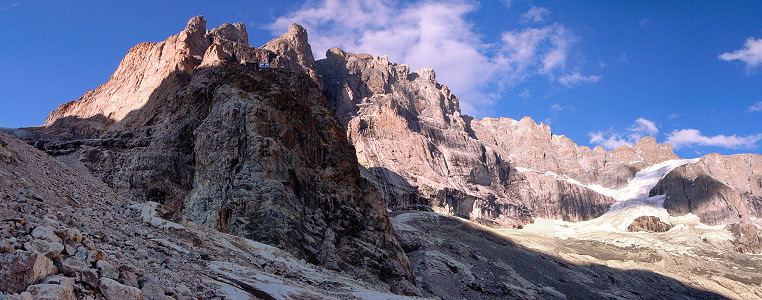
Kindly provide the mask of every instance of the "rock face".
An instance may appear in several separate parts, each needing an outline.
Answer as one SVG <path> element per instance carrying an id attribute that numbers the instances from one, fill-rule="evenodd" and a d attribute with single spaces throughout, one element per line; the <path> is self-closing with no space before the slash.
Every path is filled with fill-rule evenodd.
<path id="1" fill-rule="evenodd" d="M 374 186 L 361 177 L 356 159 L 339 122 L 321 92 L 305 30 L 297 25 L 290 26 L 289 32 L 259 48 L 248 46 L 246 30 L 242 24 L 229 24 L 207 31 L 204 18 L 194 17 L 181 33 L 158 43 L 143 43 L 130 50 L 117 71 L 108 82 L 74 102 L 63 105 L 51 114 L 44 128 L 29 129 L 37 139 L 37 147 L 97 176 L 126 198 L 162 203 L 165 210 L 158 216 L 180 221 L 182 211 L 198 223 L 229 233 L 274 245 L 310 262 L 334 269 L 341 269 L 368 280 L 381 279 L 394 292 L 416 295 L 407 259 L 394 238 L 393 229 L 386 214 L 386 205 Z M 269 62 L 273 69 L 259 69 L 251 62 Z"/>
<path id="2" fill-rule="evenodd" d="M 435 210 L 497 226 L 520 226 L 540 217 L 577 221 L 590 219 L 605 213 L 614 200 L 589 189 L 585 185 L 597 184 L 611 188 L 623 187 L 639 170 L 655 163 L 677 158 L 669 145 L 657 144 L 653 138 L 645 138 L 633 147 L 624 147 L 608 152 L 600 147 L 593 149 L 578 146 L 566 137 L 552 134 L 549 127 L 535 122 L 527 117 L 519 121 L 504 118 L 476 120 L 461 114 L 458 100 L 447 87 L 437 83 L 434 70 L 427 68 L 411 72 L 408 66 L 389 63 L 387 57 L 375 57 L 365 54 L 349 54 L 339 49 L 332 49 L 317 64 L 329 101 L 346 127 L 348 136 L 355 149 L 365 177 L 374 182 L 392 207 L 416 205 L 431 205 Z"/>
<path id="3" fill-rule="evenodd" d="M 691 164 L 687 164 L 673 170 L 651 190 L 650 195 L 666 195 L 664 206 L 672 215 L 682 215 L 691 213 L 699 217 L 703 223 L 714 225 L 723 225 L 734 224 L 730 227 L 736 236 L 736 242 L 740 251 L 752 253 L 762 253 L 762 245 L 757 227 L 751 221 L 762 216 L 762 156 L 755 154 L 742 154 L 726 156 L 715 154 L 710 154 Z"/>
<path id="4" fill-rule="evenodd" d="M 132 199 L 120 197 L 106 184 L 91 176 L 88 171 L 71 168 L 52 157 L 13 137 L 0 132 L 0 148 L 14 154 L 12 164 L 0 162 L 0 280 L 0 299 L 124 299 L 131 298 L 162 299 L 201 299 L 216 298 L 239 299 L 356 299 L 358 293 L 373 298 L 406 298 L 389 292 L 389 285 L 372 276 L 370 281 L 364 281 L 345 271 L 336 271 L 310 264 L 278 248 L 217 231 L 188 220 L 179 224 L 157 217 L 157 210 L 165 209 L 157 203 L 135 203 Z M 65 249 L 50 256 L 25 249 L 37 243 L 44 245 L 60 243 Z"/>
<path id="5" fill-rule="evenodd" d="M 666 194 L 665 207 L 672 215 L 680 215 L 692 213 L 700 217 L 702 222 L 713 225 L 739 222 L 750 218 L 762 216 L 762 156 L 755 154 L 743 154 L 727 156 L 712 154 L 701 158 L 698 162 L 677 168 L 669 174 L 650 192 L 654 195 Z"/>

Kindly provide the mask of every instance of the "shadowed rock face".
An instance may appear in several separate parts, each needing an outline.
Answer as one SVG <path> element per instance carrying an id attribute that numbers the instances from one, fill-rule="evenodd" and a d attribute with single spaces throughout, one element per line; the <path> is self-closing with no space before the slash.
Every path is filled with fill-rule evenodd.
<path id="1" fill-rule="evenodd" d="M 762 156 L 754 154 L 743 154 L 727 156 L 712 154 L 701 158 L 698 162 L 682 166 L 675 169 L 670 173 L 656 186 L 651 191 L 652 195 L 666 195 L 665 207 L 673 215 L 692 213 L 700 217 L 702 222 L 713 225 L 737 222 L 762 215 Z"/>
<path id="2" fill-rule="evenodd" d="M 716 154 L 711 154 L 701 158 L 698 162 L 684 165 L 673 170 L 651 190 L 650 195 L 666 195 L 664 206 L 672 215 L 682 215 L 690 213 L 698 216 L 702 222 L 710 225 L 735 224 L 736 242 L 740 251 L 754 253 L 762 253 L 762 243 L 759 242 L 758 229 L 752 224 L 751 219 L 762 215 L 762 170 L 762 156 L 755 154 L 742 154 L 727 156 Z"/>
<path id="3" fill-rule="evenodd" d="M 577 264 L 545 254 L 529 250 L 498 234 L 493 233 L 469 222 L 428 212 L 404 211 L 398 213 L 393 219 L 398 238 L 411 260 L 411 265 L 418 284 L 426 295 L 444 299 L 594 299 L 605 298 L 628 299 L 726 299 L 721 295 L 688 286 L 679 281 L 650 272 L 623 268 L 611 268 L 597 264 Z M 559 245 L 556 251 L 571 251 L 617 260 L 641 261 L 645 264 L 657 262 L 663 259 L 659 254 L 645 249 L 619 247 L 569 239 Z"/>
<path id="4" fill-rule="evenodd" d="M 190 20 L 185 30 L 163 42 L 138 45 L 130 51 L 110 81 L 76 101 L 62 106 L 48 117 L 47 127 L 28 129 L 36 133 L 38 147 L 87 169 L 124 196 L 141 201 L 155 201 L 165 205 L 164 217 L 177 219 L 183 211 L 194 221 L 221 231 L 274 245 L 310 262 L 334 269 L 340 269 L 368 280 L 383 280 L 394 293 L 416 294 L 407 259 L 394 238 L 393 229 L 386 214 L 386 206 L 376 188 L 361 177 L 355 155 L 334 112 L 327 104 L 319 85 L 306 33 L 299 25 L 293 25 L 286 34 L 257 49 L 246 44 L 248 37 L 242 24 L 227 24 L 207 32 L 203 18 L 197 17 Z M 273 68 L 259 70 L 253 62 L 270 62 Z"/>
<path id="5" fill-rule="evenodd" d="M 593 149 L 579 147 L 566 137 L 552 134 L 548 126 L 536 123 L 528 117 L 518 121 L 505 118 L 476 120 L 461 114 L 458 100 L 447 87 L 437 83 L 434 70 L 427 68 L 410 72 L 409 66 L 389 63 L 387 57 L 376 57 L 366 54 L 349 54 L 339 49 L 332 49 L 317 64 L 329 102 L 345 125 L 349 139 L 355 147 L 359 163 L 366 168 L 362 174 L 371 180 L 384 194 L 391 207 L 414 205 L 431 205 L 434 210 L 497 226 L 518 227 L 540 217 L 577 221 L 590 219 L 602 215 L 615 200 L 561 177 L 572 178 L 583 184 L 598 184 L 612 188 L 622 187 L 639 170 L 655 163 L 677 158 L 668 145 L 657 144 L 653 138 L 645 138 L 633 147 L 625 147 L 609 152 L 600 147 Z M 518 172 L 517 166 L 532 172 Z"/>

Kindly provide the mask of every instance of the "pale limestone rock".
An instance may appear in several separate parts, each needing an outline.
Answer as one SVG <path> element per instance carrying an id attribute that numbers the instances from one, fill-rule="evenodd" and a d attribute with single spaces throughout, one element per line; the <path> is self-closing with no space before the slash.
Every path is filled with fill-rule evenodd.
<path id="1" fill-rule="evenodd" d="M 64 245 L 58 242 L 49 242 L 44 240 L 38 239 L 34 239 L 24 244 L 24 248 L 28 251 L 36 252 L 44 255 L 52 259 L 60 256 L 64 249 Z"/>
<path id="2" fill-rule="evenodd" d="M 32 285 L 28 287 L 26 291 L 33 295 L 33 299 L 46 300 L 72 300 L 76 299 L 74 293 L 74 279 L 56 275 L 44 279 L 41 284 Z"/>
<path id="3" fill-rule="evenodd" d="M 141 300 L 145 299 L 140 289 L 124 285 L 112 279 L 108 278 L 101 278 L 99 281 L 98 287 L 101 292 L 107 300 Z"/>
<path id="4" fill-rule="evenodd" d="M 62 242 L 61 238 L 60 238 L 56 235 L 54 230 L 52 227 L 48 226 L 38 226 L 31 233 L 32 237 L 44 240 L 51 242 Z"/>

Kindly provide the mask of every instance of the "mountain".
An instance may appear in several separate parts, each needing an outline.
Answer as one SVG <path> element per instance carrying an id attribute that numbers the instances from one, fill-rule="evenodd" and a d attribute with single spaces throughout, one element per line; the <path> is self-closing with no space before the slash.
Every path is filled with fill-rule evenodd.
<path id="1" fill-rule="evenodd" d="M 179 222 L 186 216 L 194 222 L 220 231 L 273 245 L 309 262 L 364 278 L 375 278 L 386 283 L 392 291 L 403 294 L 417 294 L 408 260 L 397 243 L 382 197 L 371 184 L 361 177 L 355 156 L 334 113 L 327 104 L 319 86 L 305 29 L 295 24 L 287 33 L 258 48 L 248 46 L 244 24 L 225 24 L 209 31 L 202 16 L 190 19 L 184 30 L 162 42 L 139 44 L 129 51 L 110 80 L 76 101 L 65 104 L 50 114 L 44 127 L 27 129 L 37 139 L 36 145 L 62 160 L 75 162 L 106 183 L 121 196 L 140 202 L 150 201 L 162 204 L 167 210 L 160 216 Z M 259 69 L 257 63 L 266 63 L 273 68 Z"/>
<path id="2" fill-rule="evenodd" d="M 486 118 L 479 120 L 461 114 L 458 100 L 449 89 L 436 81 L 435 73 L 430 67 L 411 72 L 408 66 L 389 63 L 387 58 L 361 54 L 349 54 L 339 49 L 327 51 L 326 58 L 317 62 L 317 67 L 324 80 L 324 86 L 330 102 L 347 128 L 347 135 L 356 149 L 359 162 L 365 169 L 365 176 L 374 182 L 390 201 L 390 206 L 429 205 L 439 211 L 500 227 L 517 227 L 531 222 L 537 217 L 579 221 L 591 219 L 604 214 L 616 200 L 587 187 L 593 184 L 608 188 L 621 188 L 642 168 L 677 157 L 669 145 L 659 144 L 652 138 L 644 138 L 633 147 L 624 147 L 611 151 L 578 146 L 566 137 L 553 134 L 548 126 L 536 123 L 528 116 L 519 121 L 506 118 Z"/>
<path id="3" fill-rule="evenodd" d="M 407 65 L 391 63 L 387 58 L 330 49 L 325 58 L 315 62 L 305 29 L 294 23 L 285 34 L 257 48 L 249 45 L 245 25 L 238 23 L 207 30 L 204 18 L 194 16 L 180 33 L 157 43 L 142 43 L 130 49 L 109 81 L 52 112 L 42 127 L 5 130 L 16 138 L 0 133 L 0 214 L 0 261 L 0 273 L 15 281 L 0 283 L 0 293 L 18 293 L 8 298 L 184 298 L 343 299 L 429 297 L 449 299 L 680 298 L 699 299 L 760 298 L 759 258 L 744 253 L 762 250 L 757 221 L 762 185 L 762 159 L 759 155 L 709 156 L 694 160 L 680 159 L 669 146 L 647 136 L 634 145 L 611 150 L 581 146 L 531 119 L 473 118 L 462 114 L 454 92 L 438 82 L 433 68 L 410 70 Z"/>

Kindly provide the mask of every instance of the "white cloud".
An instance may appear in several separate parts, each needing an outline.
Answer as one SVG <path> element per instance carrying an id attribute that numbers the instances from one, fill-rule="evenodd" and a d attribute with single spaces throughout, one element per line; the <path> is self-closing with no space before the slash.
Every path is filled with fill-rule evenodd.
<path id="1" fill-rule="evenodd" d="M 535 28 L 524 28 L 503 32 L 499 41 L 487 41 L 484 36 L 474 30 L 474 24 L 467 19 L 468 14 L 478 9 L 478 3 L 466 0 L 431 1 L 333 0 L 307 1 L 301 9 L 279 18 L 267 27 L 275 34 L 280 34 L 292 23 L 301 24 L 309 31 L 312 48 L 317 59 L 325 57 L 325 51 L 331 48 L 339 47 L 350 53 L 369 53 L 375 55 L 388 55 L 390 61 L 410 64 L 412 70 L 430 66 L 437 72 L 437 81 L 450 87 L 461 100 L 461 107 L 466 114 L 482 115 L 491 110 L 502 89 L 539 74 L 555 79 L 564 70 L 569 49 L 576 40 L 561 23 Z"/>
<path id="2" fill-rule="evenodd" d="M 658 134 L 659 130 L 653 121 L 648 120 L 643 118 L 638 118 L 633 125 L 629 130 L 633 132 L 640 132 L 645 133 L 650 135 L 654 135 Z"/>
<path id="3" fill-rule="evenodd" d="M 617 148 L 625 145 L 630 146 L 635 145 L 645 134 L 655 136 L 659 131 L 658 127 L 656 126 L 654 122 L 643 118 L 638 118 L 625 132 L 624 130 L 617 132 L 612 130 L 607 132 L 599 131 L 587 133 L 591 138 L 589 142 L 592 144 L 598 144 L 609 150 Z"/>
<path id="4" fill-rule="evenodd" d="M 748 112 L 758 112 L 762 111 L 762 100 L 761 102 L 757 102 L 754 104 L 748 107 Z"/>
<path id="5" fill-rule="evenodd" d="M 719 55 L 719 59 L 727 61 L 738 60 L 745 62 L 748 68 L 754 68 L 762 64 L 762 39 L 755 39 L 750 37 L 745 41 L 744 48 L 732 52 L 723 53 Z"/>
<path id="6" fill-rule="evenodd" d="M 551 13 L 550 12 L 549 10 L 543 7 L 541 7 L 531 6 L 531 7 L 528 11 L 521 15 L 521 20 L 526 23 L 529 22 L 544 22 L 547 15 Z"/>
<path id="7" fill-rule="evenodd" d="M 675 148 L 698 146 L 713 146 L 734 149 L 747 148 L 745 149 L 755 148 L 757 141 L 762 140 L 762 134 L 751 135 L 743 137 L 741 137 L 734 135 L 729 136 L 723 135 L 710 136 L 705 136 L 698 130 L 692 129 L 673 130 L 667 137 L 667 142 Z"/>
<path id="8" fill-rule="evenodd" d="M 584 76 L 577 72 L 573 72 L 575 73 L 566 74 L 559 78 L 558 81 L 561 84 L 567 87 L 572 87 L 581 83 L 593 83 L 598 82 L 601 78 L 601 76 Z"/>
<path id="9" fill-rule="evenodd" d="M 631 146 L 634 144 L 629 140 L 624 138 L 620 135 L 615 133 L 611 134 L 608 134 L 608 138 L 606 133 L 599 131 L 588 133 L 588 135 L 590 138 L 589 142 L 592 144 L 596 144 L 600 145 L 609 150 L 618 148 L 622 146 Z"/>

